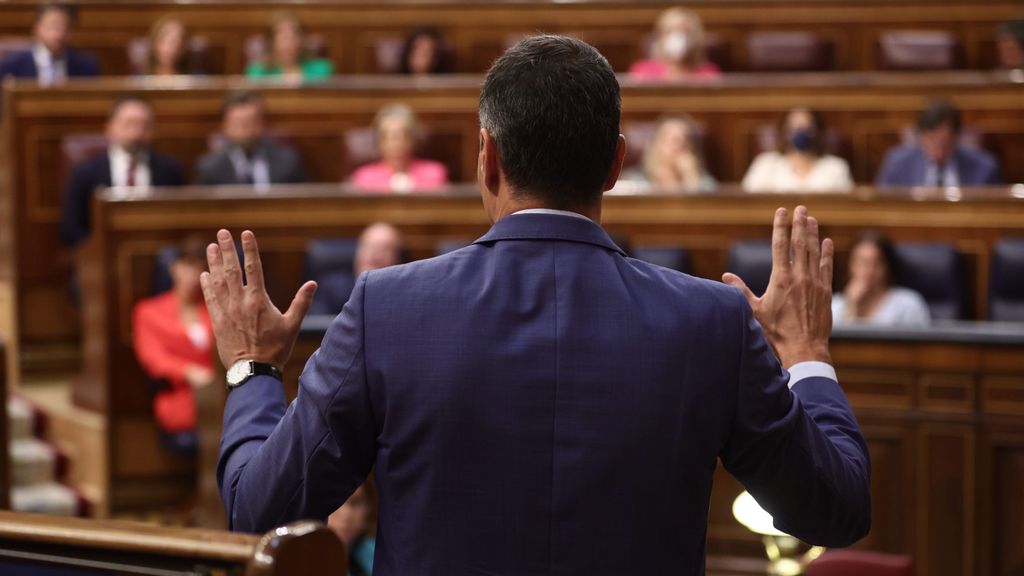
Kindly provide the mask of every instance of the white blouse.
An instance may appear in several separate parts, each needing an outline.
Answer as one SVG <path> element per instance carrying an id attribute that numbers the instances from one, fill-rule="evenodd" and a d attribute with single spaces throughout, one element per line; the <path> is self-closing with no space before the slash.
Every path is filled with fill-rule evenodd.
<path id="1" fill-rule="evenodd" d="M 840 192 L 852 189 L 853 183 L 849 167 L 845 160 L 831 155 L 824 155 L 818 158 L 806 176 L 800 177 L 794 171 L 791 164 L 784 154 L 774 151 L 762 153 L 755 158 L 742 181 L 742 188 L 749 192 Z"/>
<path id="2" fill-rule="evenodd" d="M 904 287 L 892 287 L 881 303 L 869 318 L 847 319 L 847 305 L 844 298 L 841 294 L 834 294 L 832 302 L 833 326 L 852 324 L 903 327 L 927 327 L 930 323 L 930 314 L 927 304 L 921 295 L 915 291 Z"/>

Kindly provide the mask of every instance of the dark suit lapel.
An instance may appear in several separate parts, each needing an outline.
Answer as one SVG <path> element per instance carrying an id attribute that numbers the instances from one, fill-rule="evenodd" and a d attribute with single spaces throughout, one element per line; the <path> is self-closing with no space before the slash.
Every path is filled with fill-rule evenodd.
<path id="1" fill-rule="evenodd" d="M 99 157 L 100 181 L 107 187 L 111 187 L 113 184 L 111 163 L 110 162 L 110 155 L 109 150 L 104 149 L 104 151 L 99 154 L 98 159 Z"/>

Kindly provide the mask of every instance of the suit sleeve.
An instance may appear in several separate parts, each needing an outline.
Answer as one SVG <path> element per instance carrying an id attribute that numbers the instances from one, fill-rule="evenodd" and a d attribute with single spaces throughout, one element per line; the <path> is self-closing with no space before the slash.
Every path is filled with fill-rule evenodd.
<path id="1" fill-rule="evenodd" d="M 376 446 L 376 428 L 367 387 L 363 342 L 363 304 L 366 275 L 360 278 L 349 302 L 328 330 L 319 350 L 310 358 L 301 376 L 297 399 L 286 409 L 282 384 L 270 377 L 255 377 L 229 394 L 225 408 L 220 460 L 218 464 L 218 481 L 231 530 L 261 533 L 287 522 L 302 519 L 324 520 L 364 481 L 374 462 Z"/>
<path id="2" fill-rule="evenodd" d="M 196 167 L 196 184 L 201 185 L 217 185 L 225 183 L 220 181 L 216 174 L 216 164 L 217 158 L 211 153 L 200 158 Z"/>
<path id="3" fill-rule="evenodd" d="M 90 202 L 94 191 L 95 183 L 86 169 L 86 165 L 81 165 L 73 170 L 65 191 L 60 226 L 61 241 L 67 246 L 73 247 L 78 245 L 88 237 L 90 225 Z"/>
<path id="4" fill-rule="evenodd" d="M 724 465 L 773 517 L 776 528 L 808 543 L 833 547 L 847 546 L 864 537 L 869 532 L 871 515 L 870 468 L 867 448 L 855 418 L 838 383 L 828 378 L 814 377 L 801 380 L 790 390 L 788 386 L 789 374 L 780 366 L 750 308 L 743 302 L 743 345 L 735 401 L 735 414 L 729 439 L 721 455 Z"/>
<path id="5" fill-rule="evenodd" d="M 890 150 L 885 156 L 877 176 L 875 184 L 879 187 L 889 187 L 897 185 L 893 172 L 894 170 L 894 151 Z"/>
<path id="6" fill-rule="evenodd" d="M 292 168 L 290 177 L 288 181 L 290 183 L 304 183 L 308 182 L 308 178 L 303 157 L 300 154 L 297 149 L 291 148 L 289 151 L 292 158 Z"/>
<path id="7" fill-rule="evenodd" d="M 185 184 L 184 172 L 177 160 L 171 157 L 165 157 L 163 161 L 164 165 L 164 170 L 166 171 L 165 178 L 166 182 L 161 183 L 157 185 L 179 187 Z"/>

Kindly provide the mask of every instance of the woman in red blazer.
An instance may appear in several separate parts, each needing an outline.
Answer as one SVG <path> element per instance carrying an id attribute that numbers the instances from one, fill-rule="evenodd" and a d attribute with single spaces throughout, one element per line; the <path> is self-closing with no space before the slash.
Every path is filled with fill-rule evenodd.
<path id="1" fill-rule="evenodd" d="M 134 349 L 139 362 L 150 379 L 166 381 L 167 387 L 156 393 L 154 400 L 154 414 L 161 428 L 171 434 L 195 429 L 196 413 L 193 389 L 208 385 L 213 382 L 213 339 L 211 323 L 201 292 L 199 277 L 205 266 L 205 246 L 201 239 L 191 238 L 183 242 L 177 257 L 170 266 L 173 286 L 171 290 L 138 302 L 135 307 L 133 317 Z"/>

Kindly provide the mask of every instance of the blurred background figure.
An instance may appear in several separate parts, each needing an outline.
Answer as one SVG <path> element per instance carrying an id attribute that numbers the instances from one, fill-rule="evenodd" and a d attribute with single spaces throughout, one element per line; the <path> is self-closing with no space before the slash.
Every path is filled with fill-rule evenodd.
<path id="1" fill-rule="evenodd" d="M 306 279 L 318 281 L 319 287 L 310 310 L 311 315 L 338 315 L 348 300 L 357 280 L 362 273 L 399 264 L 403 262 L 403 240 L 400 232 L 392 225 L 385 223 L 376 223 L 364 228 L 356 242 L 346 239 L 321 239 L 312 241 L 307 248 L 307 264 Z"/>
<path id="2" fill-rule="evenodd" d="M 137 302 L 133 312 L 133 346 L 137 359 L 148 377 L 154 390 L 153 409 L 156 420 L 161 429 L 180 451 L 194 450 L 195 442 L 196 409 L 193 390 L 213 383 L 213 335 L 211 322 L 205 306 L 199 281 L 200 275 L 206 268 L 206 244 L 202 238 L 193 236 L 186 239 L 178 247 L 176 256 L 170 266 L 171 290 Z"/>
<path id="3" fill-rule="evenodd" d="M 961 145 L 959 141 L 962 127 L 960 110 L 948 100 L 932 100 L 920 112 L 917 119 L 917 137 L 914 143 L 898 146 L 887 152 L 877 178 L 877 185 L 881 187 L 913 187 L 917 186 L 944 187 L 997 185 L 1001 183 L 999 164 L 994 157 L 981 149 Z"/>
<path id="4" fill-rule="evenodd" d="M 395 265 L 402 263 L 403 240 L 400 231 L 389 223 L 376 223 L 367 227 L 360 235 L 354 263 L 354 273 L 357 279 L 362 273 Z"/>
<path id="5" fill-rule="evenodd" d="M 39 84 L 45 86 L 61 84 L 71 77 L 90 77 L 99 75 L 99 68 L 94 55 L 69 47 L 68 41 L 77 17 L 76 9 L 68 4 L 53 2 L 44 2 L 37 10 L 33 31 L 34 42 L 31 49 L 10 54 L 0 64 L 0 82 L 7 76 L 22 78 L 37 78 Z"/>
<path id="6" fill-rule="evenodd" d="M 155 76 L 166 76 L 181 75 L 199 72 L 195 64 L 190 61 L 188 46 L 189 36 L 184 23 L 179 19 L 173 17 L 165 16 L 156 21 L 152 26 L 149 33 L 146 60 L 146 75 Z"/>
<path id="7" fill-rule="evenodd" d="M 265 112 L 262 99 L 256 93 L 244 91 L 228 94 L 222 107 L 222 134 L 226 141 L 220 148 L 205 155 L 198 162 L 197 183 L 201 185 L 221 185 L 236 184 L 262 187 L 282 183 L 301 183 L 306 181 L 306 173 L 301 157 L 293 148 L 268 137 L 265 126 Z"/>
<path id="8" fill-rule="evenodd" d="M 647 182 L 653 186 L 675 187 L 694 192 L 712 192 L 717 188 L 717 182 L 705 169 L 698 130 L 692 119 L 685 115 L 663 116 L 657 123 L 653 139 L 644 153 L 641 165 L 624 171 L 620 180 Z"/>
<path id="9" fill-rule="evenodd" d="M 1019 20 L 1004 23 L 999 27 L 997 42 L 1000 68 L 1009 70 L 1018 69 L 1024 69 L 1024 20 Z"/>
<path id="10" fill-rule="evenodd" d="M 90 221 L 92 199 L 96 188 L 119 187 L 179 186 L 185 184 L 183 170 L 177 161 L 152 149 L 154 129 L 154 113 L 148 102 L 136 96 L 124 96 L 112 107 L 105 129 L 107 148 L 105 152 L 89 158 L 74 167 L 65 191 L 60 227 L 61 239 L 66 246 L 73 247 L 84 241 L 90 234 L 91 226 Z"/>
<path id="11" fill-rule="evenodd" d="M 375 539 L 371 528 L 375 522 L 376 508 L 373 491 L 369 481 L 358 488 L 343 505 L 328 517 L 327 524 L 344 544 L 349 555 L 349 576 L 371 576 L 375 546 Z"/>
<path id="12" fill-rule="evenodd" d="M 391 104 L 381 109 L 376 116 L 373 124 L 380 160 L 357 169 L 352 176 L 352 182 L 357 186 L 367 190 L 405 192 L 435 188 L 446 185 L 448 181 L 447 168 L 439 162 L 416 158 L 415 151 L 417 140 L 422 130 L 412 109 L 403 104 Z"/>
<path id="13" fill-rule="evenodd" d="M 763 152 L 756 157 L 742 180 L 743 189 L 750 192 L 838 192 L 852 189 L 853 183 L 848 164 L 842 158 L 826 153 L 826 127 L 822 116 L 818 111 L 807 108 L 796 108 L 789 111 L 783 118 L 778 128 L 777 150 Z"/>
<path id="14" fill-rule="evenodd" d="M 302 80 L 327 78 L 333 74 L 333 65 L 331 61 L 308 53 L 303 27 L 295 15 L 289 12 L 278 12 L 272 19 L 266 36 L 270 46 L 269 54 L 262 59 L 250 63 L 245 74 L 252 78 L 278 77 L 293 82 Z"/>
<path id="15" fill-rule="evenodd" d="M 413 29 L 406 38 L 402 48 L 399 72 L 406 75 L 421 76 L 446 73 L 450 72 L 450 64 L 444 38 L 436 28 L 425 26 Z"/>
<path id="16" fill-rule="evenodd" d="M 692 11 L 677 6 L 662 12 L 655 25 L 655 39 L 652 51 L 653 58 L 636 62 L 630 67 L 629 74 L 633 79 L 644 80 L 676 80 L 685 79 L 704 80 L 718 78 L 721 73 L 717 66 L 706 59 L 705 32 L 700 18 Z"/>
<path id="17" fill-rule="evenodd" d="M 885 236 L 873 231 L 861 233 L 852 248 L 849 259 L 849 280 L 842 292 L 833 296 L 833 325 L 854 324 L 865 324 L 908 327 L 923 327 L 930 323 L 929 308 L 923 297 L 913 290 L 895 285 L 898 264 L 892 244 Z"/>

